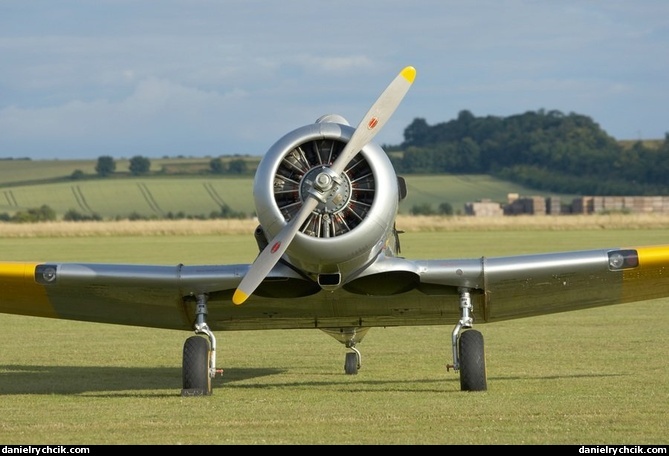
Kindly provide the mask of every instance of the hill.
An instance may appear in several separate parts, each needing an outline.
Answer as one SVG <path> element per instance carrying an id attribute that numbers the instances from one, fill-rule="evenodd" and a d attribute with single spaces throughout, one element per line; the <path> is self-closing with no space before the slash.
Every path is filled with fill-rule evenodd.
<path id="1" fill-rule="evenodd" d="M 151 163 L 152 176 L 132 177 L 127 174 L 103 179 L 95 176 L 95 161 L 33 161 L 27 160 L 3 161 L 0 167 L 0 213 L 10 214 L 47 205 L 61 218 L 68 211 L 73 210 L 83 214 L 99 214 L 103 219 L 126 218 L 133 213 L 148 218 L 163 218 L 180 214 L 197 217 L 207 217 L 225 205 L 233 211 L 252 216 L 254 209 L 252 190 L 253 177 L 249 175 L 240 176 L 199 174 L 210 159 L 206 158 L 155 159 Z M 400 206 L 400 212 L 406 214 L 416 205 L 429 205 L 436 209 L 442 203 L 448 202 L 457 214 L 462 211 L 465 203 L 486 199 L 505 203 L 508 193 L 518 193 L 522 195 L 559 196 L 565 201 L 573 199 L 574 195 L 539 192 L 530 188 L 486 175 L 405 175 L 409 195 Z M 77 169 L 83 171 L 88 178 L 72 180 L 71 175 Z M 123 170 L 126 163 L 118 160 L 116 169 Z M 169 175 L 163 172 L 166 166 L 173 171 Z"/>

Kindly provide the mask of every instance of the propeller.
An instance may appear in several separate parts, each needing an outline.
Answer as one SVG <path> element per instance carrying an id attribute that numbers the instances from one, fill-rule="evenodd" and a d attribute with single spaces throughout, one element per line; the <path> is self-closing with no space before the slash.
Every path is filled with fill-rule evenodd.
<path id="1" fill-rule="evenodd" d="M 340 175 L 344 170 L 346 166 L 364 146 L 368 144 L 386 123 L 399 105 L 411 86 L 416 76 L 415 67 L 407 66 L 396 76 L 370 108 L 359 124 L 346 145 L 337 158 L 329 168 L 324 168 L 315 178 L 313 184 L 298 213 L 287 223 L 258 256 L 236 289 L 232 299 L 234 304 L 239 305 L 246 301 L 269 273 L 279 260 L 300 228 L 320 202 L 326 202 L 326 196 L 341 180 Z"/>

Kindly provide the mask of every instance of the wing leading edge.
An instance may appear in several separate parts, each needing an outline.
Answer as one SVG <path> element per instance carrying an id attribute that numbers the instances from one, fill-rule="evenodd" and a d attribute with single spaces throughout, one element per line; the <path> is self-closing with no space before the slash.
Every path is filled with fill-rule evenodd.
<path id="1" fill-rule="evenodd" d="M 453 324 L 460 314 L 458 292 L 465 288 L 472 294 L 475 322 L 490 322 L 665 297 L 669 296 L 669 245 L 649 247 L 605 249 L 530 255 L 467 259 L 413 260 L 382 256 L 357 278 L 334 292 L 320 290 L 316 284 L 281 263 L 277 265 L 245 306 L 236 306 L 229 300 L 250 265 L 165 266 L 62 263 L 0 263 L 0 312 L 15 314 L 150 327 L 193 330 L 197 295 L 205 294 L 209 297 L 208 322 L 211 330 L 318 328 Z"/>

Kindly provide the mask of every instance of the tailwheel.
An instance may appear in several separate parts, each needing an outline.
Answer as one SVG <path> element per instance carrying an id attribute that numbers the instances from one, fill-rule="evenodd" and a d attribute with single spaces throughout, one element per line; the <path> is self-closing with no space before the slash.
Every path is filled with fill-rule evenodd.
<path id="1" fill-rule="evenodd" d="M 473 330 L 468 330 L 461 333 L 459 340 L 459 362 L 461 391 L 485 391 L 487 388 L 487 378 L 485 362 L 484 340 L 482 335 L 479 331 Z"/>
<path id="2" fill-rule="evenodd" d="M 182 369 L 183 383 L 182 396 L 196 396 L 211 395 L 212 391 L 209 363 L 211 352 L 210 344 L 207 338 L 199 336 L 191 336 L 185 341 L 183 349 L 183 362 Z"/>
<path id="3" fill-rule="evenodd" d="M 356 375 L 360 366 L 360 359 L 359 352 L 354 351 L 346 353 L 345 360 L 345 364 L 344 368 L 347 375 Z"/>
<path id="4" fill-rule="evenodd" d="M 349 351 L 346 353 L 344 367 L 345 374 L 350 375 L 356 375 L 361 367 L 361 353 L 355 346 L 360 343 L 369 330 L 369 327 L 345 327 L 343 328 L 321 328 L 325 333 L 333 337 L 346 346 Z"/>

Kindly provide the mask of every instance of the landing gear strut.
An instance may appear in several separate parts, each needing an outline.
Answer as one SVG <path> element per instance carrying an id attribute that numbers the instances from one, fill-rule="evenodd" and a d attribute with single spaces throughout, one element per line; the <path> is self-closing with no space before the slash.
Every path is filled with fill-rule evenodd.
<path id="1" fill-rule="evenodd" d="M 453 365 L 448 365 L 447 369 L 453 368 L 455 372 L 460 372 L 461 391 L 485 391 L 487 387 L 487 376 L 486 372 L 484 342 L 482 334 L 478 331 L 471 329 L 473 322 L 472 312 L 473 308 L 470 292 L 465 288 L 460 288 L 460 301 L 461 317 L 452 334 Z"/>
<path id="2" fill-rule="evenodd" d="M 196 335 L 190 337 L 184 342 L 183 353 L 182 375 L 183 381 L 182 396 L 193 396 L 212 395 L 211 379 L 223 371 L 215 369 L 216 338 L 209 328 L 205 320 L 207 315 L 207 296 L 202 294 L 197 296 L 196 321 L 194 328 Z"/>

